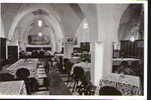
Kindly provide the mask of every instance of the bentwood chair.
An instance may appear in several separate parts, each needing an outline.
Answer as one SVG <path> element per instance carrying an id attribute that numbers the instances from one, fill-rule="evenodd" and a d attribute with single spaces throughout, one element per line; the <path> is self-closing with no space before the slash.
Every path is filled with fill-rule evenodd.
<path id="1" fill-rule="evenodd" d="M 96 86 L 93 85 L 90 81 L 91 80 L 87 80 L 83 81 L 79 86 L 78 85 L 76 89 L 79 94 L 82 95 L 95 95 Z"/>
<path id="2" fill-rule="evenodd" d="M 72 87 L 72 92 L 74 92 L 79 83 L 79 82 L 83 82 L 85 79 L 85 74 L 83 68 L 79 66 L 78 66 L 74 68 L 73 71 L 72 77 L 74 82 L 73 89 Z"/>
<path id="3" fill-rule="evenodd" d="M 29 78 L 30 74 L 29 70 L 25 68 L 21 68 L 19 69 L 18 69 L 16 73 L 17 79 L 18 80 L 24 80 L 26 86 L 27 92 L 27 94 L 32 94 L 30 93 L 34 92 L 38 90 L 38 85 L 39 87 L 37 80 L 34 78 Z"/>
<path id="4" fill-rule="evenodd" d="M 122 93 L 120 91 L 113 87 L 109 86 L 103 86 L 105 87 L 101 87 L 99 91 L 99 94 L 102 95 L 122 95 Z"/>

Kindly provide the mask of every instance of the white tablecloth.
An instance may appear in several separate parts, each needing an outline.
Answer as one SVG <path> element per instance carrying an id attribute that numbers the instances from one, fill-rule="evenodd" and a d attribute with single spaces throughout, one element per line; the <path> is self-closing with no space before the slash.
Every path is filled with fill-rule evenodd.
<path id="1" fill-rule="evenodd" d="M 6 82 L 0 82 L 0 95 L 26 95 L 27 94 L 25 86 L 24 81 L 8 81 Z"/>
<path id="2" fill-rule="evenodd" d="M 114 87 L 122 93 L 122 95 L 141 95 L 140 82 L 139 77 L 132 76 L 128 75 L 123 75 L 112 73 L 112 74 L 104 76 L 103 77 L 103 78 L 100 82 L 100 87 L 109 86 Z"/>
<path id="3" fill-rule="evenodd" d="M 16 71 L 21 68 L 27 68 L 30 72 L 30 76 L 28 77 L 35 77 L 37 66 L 38 62 L 39 63 L 38 59 L 26 59 L 28 60 L 24 59 L 21 59 L 9 67 L 7 68 L 8 72 L 16 77 Z"/>

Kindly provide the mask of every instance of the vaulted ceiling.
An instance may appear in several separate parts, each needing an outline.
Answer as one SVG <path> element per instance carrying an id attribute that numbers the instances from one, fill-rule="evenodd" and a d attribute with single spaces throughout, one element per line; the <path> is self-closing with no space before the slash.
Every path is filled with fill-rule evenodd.
<path id="1" fill-rule="evenodd" d="M 137 24 L 140 23 L 139 27 L 140 31 L 144 32 L 143 31 L 143 23 L 142 4 L 137 4 L 139 5 L 131 4 L 127 9 L 127 4 L 124 8 L 123 5 L 117 7 L 116 3 L 114 6 L 108 5 L 100 5 L 90 4 L 92 5 L 86 4 L 68 4 L 64 3 L 58 4 L 53 3 L 49 4 L 41 3 L 43 4 L 37 4 L 27 3 L 29 4 L 23 3 L 25 4 L 17 3 L 2 3 L 1 6 L 1 11 L 3 27 L 4 27 L 5 37 L 11 39 L 9 38 L 15 39 L 22 40 L 26 39 L 28 34 L 35 34 L 39 31 L 56 39 L 60 39 L 66 37 L 73 37 L 77 35 L 76 33 L 77 31 L 80 35 L 81 31 L 81 29 L 83 33 L 87 31 L 79 28 L 80 27 L 82 27 L 83 20 L 86 18 L 88 22 L 89 26 L 89 29 L 91 34 L 89 34 L 90 40 L 92 40 L 96 41 L 98 39 L 98 35 L 99 37 L 103 36 L 97 34 L 102 34 L 97 31 L 101 29 L 101 31 L 106 30 L 106 25 L 105 27 L 104 23 L 107 23 L 108 19 L 109 17 L 111 21 L 108 22 L 109 26 L 112 23 L 114 27 L 115 22 L 119 28 L 114 30 L 118 30 L 118 36 L 119 40 L 125 39 L 129 34 L 129 31 L 131 31 L 131 28 Z M 40 28 L 39 29 L 35 27 L 35 22 L 39 19 L 43 20 L 44 24 L 44 27 Z M 121 18 L 119 17 L 115 17 L 118 19 L 113 19 L 114 23 L 113 24 L 111 19 L 114 18 L 110 16 L 114 15 L 112 14 L 121 16 Z M 108 8 L 111 8 L 111 13 L 110 11 L 106 12 L 102 12 Z M 103 27 L 98 27 L 98 20 L 104 20 L 99 22 L 99 24 Z M 121 9 L 121 8 L 126 9 L 125 12 L 119 10 Z M 109 16 L 107 17 L 103 17 L 105 13 Z M 98 18 L 99 13 L 102 17 Z M 99 12 L 98 8 L 99 8 L 101 12 Z M 118 21 L 120 18 L 120 24 Z M 16 35 L 14 37 L 14 34 L 18 34 Z M 122 16 L 120 15 L 123 14 Z"/>
<path id="2" fill-rule="evenodd" d="M 85 17 L 80 8 L 78 4 L 23 4 L 17 3 L 5 4 L 6 3 L 2 4 L 2 18 L 4 25 L 5 29 L 4 27 L 6 37 L 9 37 L 10 31 L 13 24 L 15 20 L 14 19 L 28 9 L 37 8 L 39 7 L 39 9 L 37 9 L 26 14 L 19 20 L 15 28 L 14 33 L 16 33 L 19 35 L 10 37 L 12 38 L 16 38 L 21 39 L 21 40 L 25 38 L 27 34 L 35 34 L 38 28 L 35 31 L 35 28 L 33 29 L 34 22 L 39 19 L 41 19 L 44 21 L 45 25 L 44 27 L 39 30 L 43 31 L 43 33 L 48 34 L 50 34 L 47 32 L 54 32 L 55 34 L 55 30 L 51 22 L 54 20 L 49 17 L 49 13 L 55 19 L 56 19 L 59 26 L 60 27 L 63 34 L 64 35 L 74 35 L 81 22 Z M 40 9 L 41 8 L 45 8 L 50 12 L 46 12 Z M 33 31 L 34 29 L 34 33 Z"/>
<path id="3" fill-rule="evenodd" d="M 119 40 L 125 40 L 129 39 L 129 37 L 132 33 L 130 32 L 134 32 L 135 33 L 134 34 L 138 32 L 139 34 L 137 35 L 141 35 L 138 37 L 142 39 L 145 37 L 143 37 L 144 31 L 144 12 L 142 4 L 136 4 L 138 5 L 134 4 L 130 4 L 132 5 L 129 5 L 127 9 L 125 11 L 121 17 L 120 22 L 118 36 L 119 36 Z"/>

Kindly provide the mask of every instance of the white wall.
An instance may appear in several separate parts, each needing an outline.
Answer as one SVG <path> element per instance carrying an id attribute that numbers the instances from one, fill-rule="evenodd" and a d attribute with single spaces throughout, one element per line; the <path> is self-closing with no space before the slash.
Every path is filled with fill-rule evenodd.
<path id="1" fill-rule="evenodd" d="M 0 37 L 4 38 L 5 37 L 4 33 L 4 29 L 1 16 L 1 3 L 0 5 Z"/>
<path id="2" fill-rule="evenodd" d="M 98 86 L 101 79 L 102 79 L 103 75 L 104 74 L 100 74 L 103 73 L 103 66 L 102 68 L 103 64 L 103 54 L 104 50 L 103 52 L 104 48 L 103 50 L 104 44 L 101 42 L 97 42 L 94 44 L 94 48 L 95 52 L 94 50 L 95 59 L 94 57 L 95 63 L 95 65 L 93 69 L 94 70 L 93 73 L 94 71 L 93 75 L 94 74 L 93 78 L 92 82 L 93 80 L 94 85 Z"/>
<path id="3" fill-rule="evenodd" d="M 90 39 L 90 40 L 92 44 L 92 49 L 91 53 L 92 55 L 91 60 L 92 58 L 92 65 L 93 65 L 91 70 L 92 76 L 92 83 L 93 81 L 95 85 L 98 85 L 100 80 L 104 74 L 105 75 L 111 74 L 112 70 L 112 42 L 117 42 L 118 40 L 118 30 L 120 22 L 120 19 L 122 15 L 126 8 L 127 8 L 128 4 L 103 4 L 99 5 L 91 4 L 93 5 L 85 4 L 87 5 L 81 4 L 79 5 L 86 16 L 89 25 Z M 80 30 L 79 33 L 80 35 L 80 31 L 83 32 L 83 30 Z"/>
<path id="4" fill-rule="evenodd" d="M 107 76 L 112 73 L 112 43 L 118 41 L 118 29 L 120 22 L 121 15 L 122 15 L 124 11 L 127 7 L 127 4 L 124 5 L 120 4 L 119 5 L 115 4 L 106 4 L 102 5 L 97 5 L 97 19 L 98 17 L 97 27 L 98 37 L 96 41 L 97 44 L 95 46 L 95 59 L 92 60 L 95 60 L 94 66 L 94 70 L 95 69 L 93 73 L 94 73 L 94 77 L 93 78 L 94 84 L 99 85 L 99 80 L 102 79 L 102 76 Z"/>
<path id="5" fill-rule="evenodd" d="M 83 20 L 79 26 L 79 29 L 78 27 L 77 31 L 75 35 L 77 38 L 78 43 L 83 42 L 90 42 L 90 38 L 89 25 L 88 26 L 88 28 L 84 28 L 84 24 L 87 24 L 85 23 L 89 24 L 88 23 L 86 18 L 84 19 Z"/>
<path id="6" fill-rule="evenodd" d="M 98 20 L 97 11 L 96 4 L 80 4 L 80 7 L 84 14 L 87 20 L 89 27 L 89 33 L 90 41 L 92 42 L 96 42 L 98 39 L 98 25 L 97 27 Z"/>

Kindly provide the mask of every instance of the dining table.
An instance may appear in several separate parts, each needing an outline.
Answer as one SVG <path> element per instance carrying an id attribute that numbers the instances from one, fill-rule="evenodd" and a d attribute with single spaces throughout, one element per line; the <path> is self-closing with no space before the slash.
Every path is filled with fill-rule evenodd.
<path id="1" fill-rule="evenodd" d="M 140 78 L 136 76 L 128 75 L 121 74 L 111 73 L 112 74 L 104 75 L 100 81 L 100 87 L 103 87 L 108 86 L 113 87 L 120 91 L 122 94 L 123 95 L 141 95 L 141 91 L 142 93 L 140 86 Z"/>
<path id="2" fill-rule="evenodd" d="M 37 65 L 39 64 L 39 60 L 37 58 L 31 59 L 33 58 L 30 58 L 26 59 L 22 59 L 18 60 L 18 61 L 7 68 L 7 71 L 11 74 L 15 76 L 16 79 L 16 73 L 18 69 L 25 68 L 29 70 L 30 72 L 30 76 L 28 77 L 36 77 L 37 69 Z"/>
<path id="3" fill-rule="evenodd" d="M 26 95 L 27 93 L 25 86 L 25 85 L 24 81 L 8 81 L 4 82 L 0 82 L 0 95 Z"/>
<path id="4" fill-rule="evenodd" d="M 29 70 L 30 74 L 28 78 L 35 78 L 37 81 L 39 85 L 43 85 L 46 78 L 47 78 L 45 66 L 45 61 L 41 59 L 37 58 L 29 58 L 27 59 L 21 59 L 19 60 L 15 63 L 9 67 L 7 68 L 8 72 L 16 78 L 17 78 L 16 73 L 18 69 L 25 68 Z"/>

